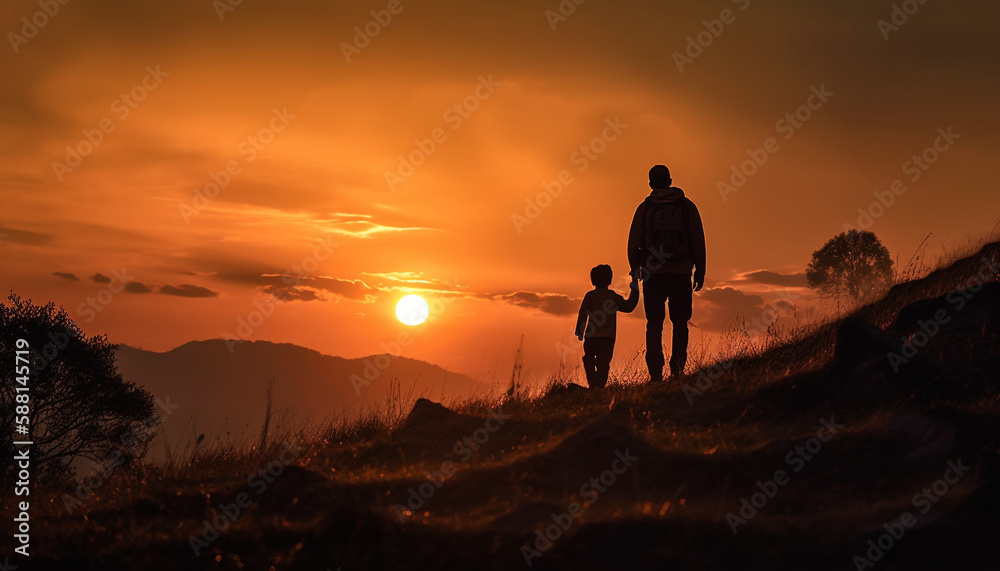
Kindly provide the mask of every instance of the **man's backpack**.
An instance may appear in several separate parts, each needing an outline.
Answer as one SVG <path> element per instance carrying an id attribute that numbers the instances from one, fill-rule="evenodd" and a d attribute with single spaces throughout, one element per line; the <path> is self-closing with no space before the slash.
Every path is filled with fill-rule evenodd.
<path id="1" fill-rule="evenodd" d="M 682 200 L 674 200 L 650 205 L 645 211 L 645 242 L 644 247 L 647 257 L 651 258 L 646 264 L 657 262 L 662 263 L 674 260 L 689 260 L 693 258 L 691 242 L 688 232 L 687 215 L 685 205 Z"/>

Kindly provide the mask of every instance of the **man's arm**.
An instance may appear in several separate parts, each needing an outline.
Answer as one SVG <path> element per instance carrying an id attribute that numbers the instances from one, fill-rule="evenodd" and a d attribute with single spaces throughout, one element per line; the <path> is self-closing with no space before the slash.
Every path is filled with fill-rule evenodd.
<path id="1" fill-rule="evenodd" d="M 639 299 L 639 289 L 637 280 L 634 277 L 630 284 L 630 294 L 627 300 L 619 296 L 619 311 L 626 313 L 631 313 L 637 306 Z"/>
<path id="2" fill-rule="evenodd" d="M 692 252 L 695 266 L 694 273 L 695 291 L 699 291 L 703 288 L 706 272 L 706 263 L 707 253 L 705 233 L 700 213 L 697 207 L 694 203 L 689 201 L 691 208 L 691 215 L 689 219 L 690 229 L 690 234 L 692 241 Z"/>
<path id="3" fill-rule="evenodd" d="M 636 210 L 630 228 L 627 245 L 627 255 L 631 274 L 640 268 L 643 262 L 642 257 L 642 251 L 644 238 L 643 217 L 643 203 Z"/>

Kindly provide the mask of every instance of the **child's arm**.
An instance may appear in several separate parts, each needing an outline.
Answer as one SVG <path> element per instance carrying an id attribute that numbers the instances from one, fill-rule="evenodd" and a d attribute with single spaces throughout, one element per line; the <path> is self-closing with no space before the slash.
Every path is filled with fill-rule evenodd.
<path id="1" fill-rule="evenodd" d="M 636 276 L 633 276 L 630 284 L 630 294 L 628 299 L 624 299 L 622 303 L 619 304 L 619 311 L 626 313 L 631 313 L 637 306 L 639 299 L 639 285 Z"/>
<path id="2" fill-rule="evenodd" d="M 578 339 L 582 341 L 584 337 L 586 329 L 588 313 L 586 310 L 587 304 L 587 299 L 585 295 L 580 308 L 575 332 Z"/>

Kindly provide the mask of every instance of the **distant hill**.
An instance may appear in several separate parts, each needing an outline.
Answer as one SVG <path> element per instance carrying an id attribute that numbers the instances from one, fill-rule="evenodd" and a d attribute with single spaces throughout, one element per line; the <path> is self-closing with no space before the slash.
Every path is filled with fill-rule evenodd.
<path id="1" fill-rule="evenodd" d="M 404 397 L 412 388 L 412 396 L 455 396 L 479 394 L 483 388 L 479 381 L 419 360 L 381 355 L 352 359 L 326 355 L 294 344 L 259 341 L 238 344 L 232 354 L 223 339 L 190 342 L 162 354 L 120 344 L 117 356 L 119 369 L 124 378 L 145 388 L 157 397 L 179 406 L 161 426 L 175 448 L 202 433 L 211 441 L 219 435 L 258 437 L 265 413 L 267 380 L 274 377 L 272 425 L 283 418 L 298 426 L 307 419 L 317 422 L 342 415 L 353 418 L 374 406 L 385 406 L 393 379 L 397 379 Z M 366 379 L 366 367 L 370 384 L 362 386 L 360 396 L 351 380 Z M 156 442 L 153 453 L 163 452 L 162 443 Z"/>

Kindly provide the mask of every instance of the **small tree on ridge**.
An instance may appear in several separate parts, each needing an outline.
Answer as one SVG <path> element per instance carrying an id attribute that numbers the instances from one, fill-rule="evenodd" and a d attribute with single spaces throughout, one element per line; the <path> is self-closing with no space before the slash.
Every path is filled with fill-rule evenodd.
<path id="1" fill-rule="evenodd" d="M 819 250 L 815 252 L 807 269 L 807 279 L 810 287 L 817 290 L 823 295 L 840 299 L 846 296 L 858 302 L 868 299 L 872 296 L 886 290 L 893 283 L 893 262 L 889 252 L 873 232 L 852 230 L 836 236 L 830 240 Z"/>

